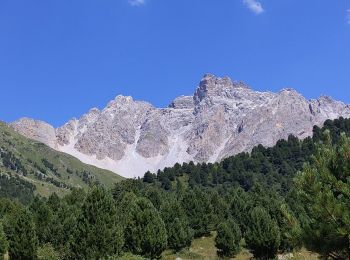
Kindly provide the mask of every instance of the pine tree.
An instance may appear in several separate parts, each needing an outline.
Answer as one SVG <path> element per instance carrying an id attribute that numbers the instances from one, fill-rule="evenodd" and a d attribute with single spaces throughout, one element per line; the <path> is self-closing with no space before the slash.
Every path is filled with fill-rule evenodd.
<path id="1" fill-rule="evenodd" d="M 32 259 L 36 258 L 37 244 L 37 238 L 35 230 L 35 225 L 30 212 L 25 209 L 21 209 L 7 216 L 6 222 L 4 223 L 5 227 L 5 232 L 7 236 L 9 243 L 9 254 L 11 259 Z"/>
<path id="2" fill-rule="evenodd" d="M 232 220 L 228 220 L 228 221 L 221 223 L 218 227 L 216 240 L 215 238 L 216 247 L 218 248 L 218 254 L 219 256 L 230 257 L 234 257 L 240 250 L 241 232 L 238 225 Z"/>
<path id="3" fill-rule="evenodd" d="M 123 212 L 122 221 L 126 227 L 124 232 L 125 236 L 125 246 L 127 250 L 137 255 L 142 255 L 151 258 L 158 258 L 165 249 L 167 244 L 167 236 L 164 222 L 155 208 L 149 200 L 145 198 L 138 198 L 132 194 L 126 194 L 121 202 L 121 206 L 127 209 Z"/>
<path id="4" fill-rule="evenodd" d="M 169 247 L 177 252 L 184 248 L 188 247 L 191 245 L 192 233 L 188 226 L 187 222 L 184 221 L 184 219 L 176 218 L 167 226 L 168 234 L 168 241 Z"/>
<path id="5" fill-rule="evenodd" d="M 143 181 L 147 183 L 153 183 L 155 179 L 155 176 L 149 171 L 147 171 L 144 175 Z"/>
<path id="6" fill-rule="evenodd" d="M 191 190 L 186 193 L 182 199 L 182 204 L 188 218 L 190 227 L 194 230 L 194 236 L 197 237 L 204 236 L 210 234 L 212 226 L 211 226 L 213 218 L 213 209 L 208 198 L 207 194 L 200 190 L 196 188 L 195 190 Z"/>
<path id="7" fill-rule="evenodd" d="M 248 247 L 253 253 L 255 258 L 271 259 L 274 258 L 278 250 L 280 243 L 280 233 L 279 228 L 276 221 L 272 219 L 268 212 L 264 208 L 260 207 L 255 207 L 250 214 L 250 224 L 247 231 L 245 235 L 245 239 Z"/>
<path id="8" fill-rule="evenodd" d="M 38 239 L 40 243 L 44 243 L 48 242 L 50 235 L 49 227 L 51 222 L 53 218 L 53 213 L 51 209 L 41 198 L 37 197 L 35 197 L 31 204 L 29 208 L 32 214 L 34 222 L 35 222 Z"/>
<path id="9" fill-rule="evenodd" d="M 109 256 L 121 254 L 123 243 L 123 236 L 121 227 L 119 225 L 117 217 L 117 212 L 111 194 L 104 189 L 99 187 L 94 187 L 87 195 L 84 203 L 83 203 L 81 212 L 78 218 L 77 229 L 73 239 L 72 250 L 76 259 L 97 259 Z"/>
<path id="10" fill-rule="evenodd" d="M 333 145 L 329 130 L 324 133 L 324 142 L 318 146 L 317 152 L 313 157 L 311 163 L 307 164 L 304 169 L 296 178 L 296 185 L 299 192 L 299 197 L 303 202 L 311 220 L 308 226 L 304 227 L 305 233 L 305 243 L 312 249 L 326 256 L 329 255 L 347 258 L 350 258 L 350 140 L 345 134 L 341 134 L 340 138 L 337 145 Z"/>
<path id="11" fill-rule="evenodd" d="M 174 198 L 168 198 L 166 202 L 162 204 L 161 211 L 161 215 L 167 229 L 168 241 L 168 247 L 176 251 L 179 251 L 184 248 L 190 246 L 193 235 L 193 231 L 190 229 L 186 214 L 178 201 Z"/>

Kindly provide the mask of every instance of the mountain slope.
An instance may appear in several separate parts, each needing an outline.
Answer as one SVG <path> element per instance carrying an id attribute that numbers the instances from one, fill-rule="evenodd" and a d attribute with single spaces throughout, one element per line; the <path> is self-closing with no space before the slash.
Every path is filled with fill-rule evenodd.
<path id="1" fill-rule="evenodd" d="M 272 146 L 280 139 L 285 139 L 291 134 L 301 139 L 310 136 L 314 125 L 321 126 L 326 119 L 334 119 L 341 116 L 350 117 L 350 107 L 341 102 L 335 101 L 328 97 L 322 97 L 316 100 L 307 100 L 293 89 L 284 89 L 277 93 L 254 91 L 242 82 L 235 82 L 227 77 L 221 78 L 208 74 L 202 79 L 193 96 L 182 96 L 177 98 L 166 108 L 156 108 L 145 102 L 134 101 L 131 97 L 118 96 L 101 111 L 95 108 L 90 111 L 79 119 L 73 119 L 63 126 L 57 129 L 43 122 L 25 118 L 11 124 L 14 129 L 26 136 L 43 142 L 55 149 L 72 155 L 87 163 L 119 173 L 126 177 L 142 176 L 147 170 L 154 171 L 179 163 L 192 161 L 197 162 L 214 162 L 241 152 L 249 151 L 256 145 Z"/>
<path id="2" fill-rule="evenodd" d="M 109 187 L 123 178 L 114 173 L 109 171 L 96 168 L 96 167 L 84 164 L 72 156 L 62 153 L 56 151 L 42 143 L 29 139 L 17 133 L 11 128 L 4 123 L 0 122 L 0 179 L 13 188 L 17 185 L 11 185 L 10 181 L 20 184 L 24 187 L 28 187 L 28 192 L 36 190 L 36 194 L 47 195 L 53 192 L 62 193 L 67 192 L 70 188 L 79 187 L 87 187 L 89 184 L 97 182 Z"/>

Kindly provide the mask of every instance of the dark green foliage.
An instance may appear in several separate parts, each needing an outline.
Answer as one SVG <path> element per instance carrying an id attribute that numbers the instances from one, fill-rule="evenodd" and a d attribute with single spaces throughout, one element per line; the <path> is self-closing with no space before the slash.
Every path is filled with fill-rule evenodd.
<path id="1" fill-rule="evenodd" d="M 118 217 L 113 198 L 109 192 L 102 188 L 93 187 L 87 195 L 82 207 L 82 209 L 78 217 L 76 230 L 74 236 L 74 241 L 71 246 L 72 252 L 76 259 L 100 259 L 109 256 L 121 254 L 124 241 L 123 240 L 123 233 L 121 227 L 118 222 Z"/>
<path id="2" fill-rule="evenodd" d="M 53 219 L 53 212 L 51 208 L 46 204 L 44 200 L 38 197 L 36 197 L 32 202 L 29 208 L 32 214 L 36 227 L 36 231 L 38 238 L 39 242 L 42 243 L 48 241 L 51 234 L 50 235 L 50 230 L 49 228 L 51 223 Z"/>
<path id="3" fill-rule="evenodd" d="M 276 146 L 270 148 L 266 148 L 261 145 L 254 148 L 250 154 L 246 153 L 242 153 L 225 159 L 220 163 L 208 164 L 203 164 L 185 163 L 181 166 L 179 165 L 173 168 L 166 168 L 162 171 L 158 171 L 156 176 L 152 176 L 152 183 L 160 183 L 161 187 L 167 190 L 171 190 L 173 186 L 172 181 L 180 176 L 188 176 L 188 183 L 191 188 L 200 186 L 207 187 L 225 187 L 240 186 L 246 191 L 250 190 L 256 183 L 269 187 L 283 194 L 287 193 L 291 188 L 293 183 L 292 179 L 297 171 L 301 169 L 304 162 L 308 161 L 309 157 L 314 150 L 313 141 L 309 138 L 304 141 L 300 141 L 291 135 L 287 140 L 282 140 L 277 142 Z M 151 174 L 149 172 L 146 179 L 150 178 Z"/>
<path id="4" fill-rule="evenodd" d="M 9 254 L 11 259 L 34 259 L 36 256 L 37 247 L 38 243 L 35 229 L 35 225 L 30 212 L 26 209 L 19 209 L 6 216 L 4 223 L 4 227 L 7 238 L 9 242 Z"/>
<path id="5" fill-rule="evenodd" d="M 153 183 L 155 179 L 155 177 L 151 172 L 147 171 L 144 176 L 143 181 L 149 183 Z"/>
<path id="6" fill-rule="evenodd" d="M 245 235 L 245 239 L 248 247 L 257 259 L 272 259 L 276 256 L 278 249 L 280 245 L 280 231 L 276 221 L 272 219 L 268 212 L 264 208 L 260 207 L 255 207 L 251 212 L 249 217 L 250 226 L 249 224 L 248 230 Z"/>
<path id="7" fill-rule="evenodd" d="M 125 197 L 121 205 L 123 206 L 127 205 L 128 206 L 123 215 L 123 221 L 125 224 L 125 246 L 128 251 L 130 251 L 136 255 L 141 255 L 152 258 L 158 258 L 165 249 L 167 244 L 167 236 L 165 226 L 163 221 L 159 214 L 150 201 L 145 198 L 139 198 L 135 196 Z"/>
<path id="8" fill-rule="evenodd" d="M 229 220 L 222 223 L 218 226 L 217 232 L 217 236 L 215 240 L 216 246 L 218 250 L 218 254 L 219 256 L 230 257 L 234 257 L 240 250 L 240 242 L 242 238 L 241 232 L 238 225 L 232 220 Z"/>
<path id="9" fill-rule="evenodd" d="M 191 245 L 192 237 L 192 230 L 188 227 L 187 223 L 188 222 L 183 219 L 177 217 L 173 219 L 174 220 L 165 227 L 167 227 L 168 241 L 169 248 L 174 250 L 176 252 L 180 251 L 182 249 L 190 246 Z"/>
<path id="10" fill-rule="evenodd" d="M 74 241 L 74 235 L 76 231 L 77 219 L 80 213 L 82 205 L 85 199 L 85 193 L 80 190 L 73 190 L 71 194 L 61 199 L 55 194 L 51 195 L 46 203 L 53 213 L 52 219 L 48 225 L 48 235 L 45 241 L 39 241 L 43 244 L 46 243 L 50 243 L 60 255 L 64 259 L 71 257 L 71 246 Z"/>
<path id="11" fill-rule="evenodd" d="M 9 244 L 5 233 L 3 227 L 2 223 L 0 223 L 0 259 L 1 259 L 3 255 L 7 252 Z"/>
<path id="12" fill-rule="evenodd" d="M 22 179 L 19 176 L 15 175 L 0 174 L 0 197 L 5 197 L 9 198 L 16 199 L 22 203 L 27 204 L 31 201 L 34 197 L 35 186 L 29 182 Z"/>
<path id="13" fill-rule="evenodd" d="M 167 230 L 168 240 L 168 247 L 175 251 L 179 251 L 182 249 L 190 246 L 193 236 L 193 231 L 190 229 L 187 217 L 182 207 L 176 198 L 170 198 L 161 206 L 161 215 L 164 222 Z"/>
<path id="14" fill-rule="evenodd" d="M 230 204 L 230 213 L 231 215 L 236 221 L 239 226 L 242 233 L 245 233 L 249 225 L 247 216 L 249 215 L 250 210 L 253 206 L 253 202 L 250 197 L 249 193 L 245 192 L 243 189 L 239 188 L 230 191 L 228 195 L 228 200 Z"/>
<path id="15" fill-rule="evenodd" d="M 342 257 L 350 257 L 350 179 L 350 139 L 345 134 L 341 134 L 336 146 L 332 142 L 330 132 L 325 132 L 324 143 L 319 145 L 317 153 L 314 155 L 311 163 L 306 165 L 303 171 L 297 176 L 296 181 L 299 196 L 306 207 L 310 220 L 309 224 L 305 227 L 305 241 L 308 246 L 326 256 L 330 255 Z"/>
<path id="16" fill-rule="evenodd" d="M 190 227 L 194 230 L 194 236 L 197 237 L 208 235 L 213 228 L 212 222 L 213 216 L 213 209 L 210 203 L 208 195 L 203 191 L 199 189 L 193 189 L 195 190 L 190 190 L 186 192 L 182 199 L 182 205 L 188 218 Z"/>
<path id="17" fill-rule="evenodd" d="M 158 210 L 159 210 L 164 200 L 164 195 L 165 197 L 164 191 L 159 189 L 155 187 L 150 187 L 146 189 L 144 193 L 144 196 L 150 200 L 155 208 Z"/>
<path id="18" fill-rule="evenodd" d="M 221 196 L 224 194 L 221 194 L 216 190 L 212 191 L 211 190 L 210 197 L 210 203 L 212 206 L 213 211 L 212 216 L 212 221 L 214 225 L 214 227 L 218 226 L 218 225 L 228 219 L 230 214 L 229 203 L 226 199 Z"/>

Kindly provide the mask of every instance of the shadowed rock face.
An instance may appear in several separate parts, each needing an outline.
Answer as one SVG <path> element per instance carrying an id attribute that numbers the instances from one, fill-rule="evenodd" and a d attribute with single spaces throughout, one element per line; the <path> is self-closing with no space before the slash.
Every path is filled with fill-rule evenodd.
<path id="1" fill-rule="evenodd" d="M 242 82 L 236 82 L 227 77 L 221 78 L 208 74 L 202 79 L 193 96 L 182 96 L 177 98 L 165 109 L 156 108 L 145 102 L 135 101 L 130 97 L 118 96 L 101 111 L 95 108 L 90 111 L 79 119 L 73 119 L 60 128 L 56 129 L 44 122 L 25 118 L 11 124 L 15 130 L 28 137 L 45 143 L 53 148 L 75 156 L 84 162 L 114 171 L 126 177 L 142 176 L 145 171 L 149 170 L 154 171 L 174 164 L 191 161 L 200 162 L 213 162 L 244 151 L 249 151 L 258 144 L 272 146 L 280 139 L 285 139 L 291 134 L 301 138 L 310 137 L 314 125 L 321 126 L 326 119 L 334 119 L 341 116 L 350 117 L 350 107 L 341 102 L 335 101 L 328 97 L 322 97 L 316 100 L 307 100 L 293 89 L 284 89 L 277 93 L 254 91 Z"/>

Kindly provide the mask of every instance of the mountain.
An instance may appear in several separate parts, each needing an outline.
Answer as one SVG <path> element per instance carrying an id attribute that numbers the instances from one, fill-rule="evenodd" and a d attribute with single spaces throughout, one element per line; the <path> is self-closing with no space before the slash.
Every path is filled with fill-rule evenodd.
<path id="1" fill-rule="evenodd" d="M 70 189 L 76 187 L 86 187 L 93 183 L 100 183 L 111 188 L 113 184 L 123 179 L 123 178 L 114 173 L 107 170 L 99 169 L 93 166 L 84 164 L 77 159 L 67 154 L 56 151 L 42 143 L 27 138 L 19 134 L 4 123 L 0 121 L 0 179 L 1 187 L 0 192 L 1 196 L 8 196 L 18 198 L 22 201 L 30 201 L 30 194 L 35 193 L 46 196 L 54 192 L 60 194 L 64 194 Z M 43 135 L 48 136 L 49 132 L 45 132 L 46 128 L 42 125 Z M 34 134 L 30 137 L 40 139 Z M 22 195 L 19 193 L 26 193 Z"/>
<path id="2" fill-rule="evenodd" d="M 310 136 L 314 125 L 321 126 L 326 119 L 332 119 L 350 116 L 350 106 L 325 96 L 316 99 L 308 100 L 293 89 L 284 89 L 277 93 L 254 91 L 242 82 L 233 81 L 227 77 L 221 78 L 207 73 L 202 79 L 193 96 L 181 96 L 177 98 L 166 108 L 156 108 L 147 102 L 135 101 L 130 97 L 118 96 L 113 100 L 102 110 L 94 108 L 80 118 L 71 120 L 61 127 L 55 129 L 47 123 L 26 118 L 21 119 L 11 124 L 14 129 L 25 136 L 42 142 L 57 150 L 70 154 L 86 163 L 118 173 L 125 177 L 131 177 L 142 176 L 147 170 L 154 171 L 179 163 L 191 161 L 198 162 L 214 162 L 243 151 L 249 151 L 256 145 L 272 146 L 280 139 L 285 139 L 291 134 L 301 139 Z"/>

